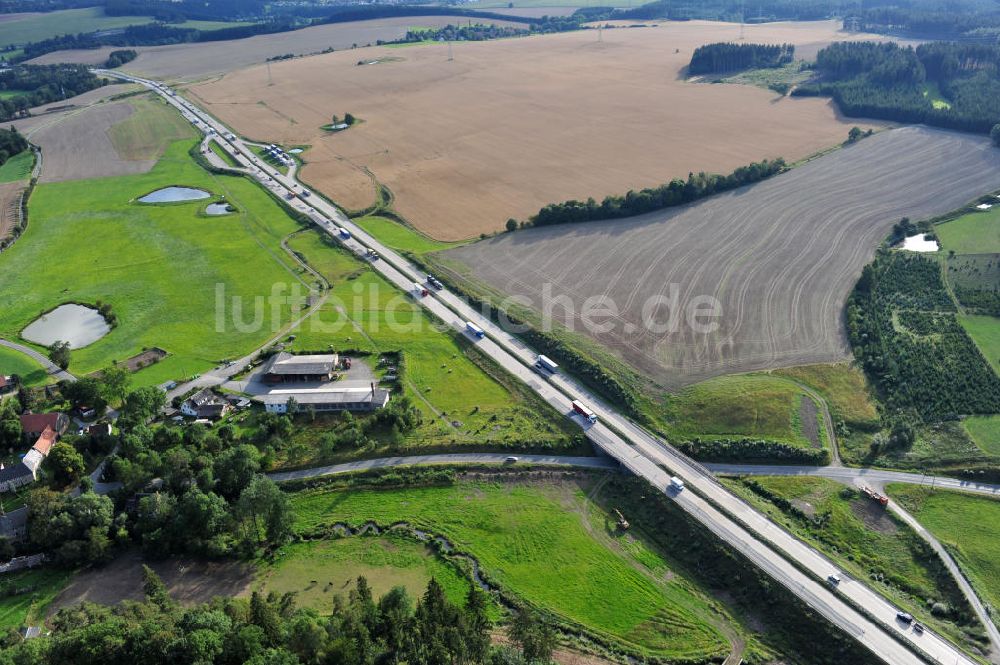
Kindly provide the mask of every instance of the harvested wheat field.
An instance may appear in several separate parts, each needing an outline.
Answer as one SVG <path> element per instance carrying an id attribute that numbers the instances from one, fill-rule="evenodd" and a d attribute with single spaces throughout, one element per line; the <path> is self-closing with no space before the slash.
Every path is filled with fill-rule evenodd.
<path id="1" fill-rule="evenodd" d="M 190 89 L 205 107 L 248 137 L 291 144 L 311 144 L 302 178 L 348 208 L 363 208 L 373 200 L 373 188 L 366 167 L 395 193 L 397 210 L 419 229 L 439 239 L 463 239 L 502 228 L 508 217 L 525 218 L 549 202 L 611 194 L 652 185 L 695 171 L 727 172 L 751 161 L 782 156 L 792 161 L 843 141 L 852 122 L 840 120 L 828 100 L 779 98 L 772 92 L 748 86 L 687 83 L 679 75 L 697 45 L 738 37 L 738 25 L 694 21 L 641 28 L 604 30 L 601 43 L 595 30 L 516 39 L 456 44 L 451 62 L 445 44 L 403 48 L 376 48 L 278 63 L 242 70 Z M 846 38 L 834 21 L 746 26 L 746 41 L 813 44 Z M 364 121 L 347 131 L 328 135 L 318 127 L 349 111 Z M 378 64 L 357 66 L 359 59 L 388 58 Z"/>
<path id="2" fill-rule="evenodd" d="M 124 71 L 163 80 L 196 80 L 218 75 L 254 64 L 265 62 L 269 58 L 286 54 L 307 55 L 320 52 L 328 48 L 339 50 L 351 50 L 354 45 L 361 47 L 380 41 L 391 41 L 403 37 L 409 28 L 416 26 L 427 28 L 454 24 L 468 19 L 452 16 L 422 16 L 376 19 L 310 27 L 295 31 L 258 36 L 237 40 L 133 48 L 140 53 L 137 59 L 120 68 Z M 49 53 L 29 61 L 30 64 L 50 64 L 68 62 L 102 66 L 111 51 L 121 47 L 105 47 L 97 49 L 68 50 Z M 482 21 L 505 26 L 505 21 Z M 356 57 L 362 57 L 363 51 L 354 51 Z"/>
<path id="3" fill-rule="evenodd" d="M 527 229 L 443 253 L 446 260 L 459 263 L 458 273 L 470 274 L 505 293 L 527 297 L 536 309 L 544 308 L 542 294 L 550 288 L 552 296 L 568 296 L 576 312 L 566 319 L 562 304 L 554 303 L 552 318 L 591 335 L 619 353 L 626 360 L 672 389 L 719 374 L 842 360 L 849 354 L 842 319 L 846 298 L 878 244 L 902 216 L 919 219 L 948 211 L 1000 185 L 1000 153 L 985 138 L 918 127 L 889 130 L 765 181 L 685 206 L 624 220 Z M 621 314 L 593 318 L 600 323 L 610 321 L 611 331 L 587 330 L 578 316 L 586 298 L 606 295 Z M 717 324 L 717 330 L 697 332 L 686 313 L 705 295 L 719 300 L 719 317 L 694 319 L 695 324 Z M 671 313 L 678 315 L 671 330 Z"/>

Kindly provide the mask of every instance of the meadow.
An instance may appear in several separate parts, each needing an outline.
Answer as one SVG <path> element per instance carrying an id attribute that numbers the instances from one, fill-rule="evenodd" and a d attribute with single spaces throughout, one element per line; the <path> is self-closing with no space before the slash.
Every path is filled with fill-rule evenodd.
<path id="1" fill-rule="evenodd" d="M 8 159 L 0 168 L 0 183 L 14 182 L 29 179 L 34 165 L 34 153 L 30 150 L 26 150 Z"/>
<path id="2" fill-rule="evenodd" d="M 41 568 L 22 571 L 3 576 L 1 588 L 4 594 L 0 598 L 0 630 L 17 629 L 24 625 L 39 625 L 44 618 L 48 607 L 73 575 L 73 571 L 54 568 Z M 25 593 L 6 595 L 16 589 L 27 589 Z"/>
<path id="3" fill-rule="evenodd" d="M 848 423 L 870 426 L 877 426 L 879 418 L 870 387 L 864 374 L 859 368 L 847 363 L 808 365 L 774 370 L 774 375 L 788 378 L 806 385 L 819 392 L 826 401 L 834 421 L 842 420 Z"/>
<path id="4" fill-rule="evenodd" d="M 52 381 L 45 369 L 34 360 L 18 351 L 0 346 L 0 375 L 19 375 L 24 383 L 29 386 L 43 385 Z"/>
<path id="5" fill-rule="evenodd" d="M 997 317 L 982 315 L 959 315 L 957 318 L 960 324 L 971 337 L 980 351 L 996 372 L 1000 373 L 1000 321 Z"/>
<path id="6" fill-rule="evenodd" d="M 477 558 L 488 578 L 506 591 L 565 622 L 583 625 L 587 630 L 644 654 L 682 659 L 725 654 L 728 645 L 713 623 L 725 620 L 713 612 L 714 606 L 662 558 L 640 540 L 614 533 L 614 520 L 586 498 L 591 487 L 570 483 L 498 484 L 487 482 L 460 482 L 452 486 L 378 490 L 356 489 L 349 491 L 310 490 L 291 494 L 298 532 L 306 532 L 341 520 L 357 525 L 371 519 L 383 525 L 403 520 L 449 538 L 459 550 Z"/>
<path id="7" fill-rule="evenodd" d="M 888 492 L 950 551 L 984 602 L 993 607 L 1000 607 L 1000 559 L 997 555 L 997 545 L 1000 541 L 1000 500 L 990 497 L 945 490 L 935 490 L 922 486 L 894 484 L 887 487 Z"/>
<path id="8" fill-rule="evenodd" d="M 304 351 L 358 349 L 376 354 L 403 350 L 403 392 L 424 413 L 424 424 L 408 435 L 408 445 L 486 444 L 503 441 L 506 445 L 526 444 L 533 447 L 568 446 L 573 428 L 525 388 L 492 365 L 475 351 L 473 345 L 457 333 L 439 330 L 434 322 L 414 305 L 409 297 L 388 283 L 369 266 L 327 239 L 326 235 L 310 230 L 291 237 L 288 245 L 330 281 L 329 301 L 297 330 L 292 348 Z M 307 424 L 300 436 L 311 442 L 324 431 L 322 424 L 311 429 Z"/>
<path id="9" fill-rule="evenodd" d="M 265 341 L 284 322 L 290 322 L 289 305 L 281 303 L 258 330 L 240 332 L 228 317 L 217 323 L 216 313 L 232 314 L 232 296 L 248 307 L 271 294 L 272 284 L 287 285 L 299 282 L 293 262 L 279 245 L 283 237 L 298 228 L 271 197 L 244 178 L 211 175 L 196 165 L 188 154 L 190 141 L 174 142 L 149 174 L 38 185 L 30 202 L 31 224 L 16 245 L 0 257 L 0 281 L 20 285 L 0 313 L 0 334 L 16 340 L 21 329 L 41 313 L 66 301 L 111 303 L 121 323 L 99 342 L 73 352 L 70 370 L 81 374 L 99 369 L 154 345 L 166 349 L 172 356 L 154 366 L 158 377 L 182 378 L 201 371 L 222 359 L 247 353 Z M 136 204 L 133 199 L 168 184 L 198 187 L 231 201 L 240 212 L 212 219 L 199 213 L 205 202 L 159 205 Z M 216 287 L 225 289 L 224 309 L 217 312 Z M 242 320 L 253 321 L 248 310 Z"/>
<path id="10" fill-rule="evenodd" d="M 971 416 L 962 420 L 962 426 L 976 444 L 987 453 L 1000 456 L 1000 416 L 992 415 L 990 416 Z"/>
<path id="11" fill-rule="evenodd" d="M 788 380 L 763 374 L 718 377 L 689 387 L 669 398 L 664 412 L 673 438 L 731 438 L 746 437 L 775 440 L 801 447 L 812 447 L 812 443 L 802 430 L 799 415 L 801 399 L 810 399 L 799 386 Z"/>
<path id="12" fill-rule="evenodd" d="M 960 592 L 940 562 L 913 531 L 900 520 L 856 491 L 830 479 L 806 477 L 747 477 L 723 480 L 727 486 L 808 544 L 825 553 L 850 576 L 863 580 L 922 620 L 954 638 L 961 636 L 961 626 L 931 616 L 930 609 L 934 602 L 963 603 Z"/>
<path id="13" fill-rule="evenodd" d="M 1000 252 L 1000 205 L 995 205 L 992 209 L 985 211 L 979 211 L 968 213 L 957 218 L 935 226 L 934 231 L 937 235 L 941 243 L 942 250 L 955 252 L 957 254 L 980 254 Z"/>
<path id="14" fill-rule="evenodd" d="M 442 559 L 426 545 L 396 534 L 381 536 L 359 536 L 317 541 L 304 541 L 286 545 L 277 552 L 273 562 L 262 563 L 256 572 L 253 587 L 264 592 L 295 592 L 297 605 L 314 608 L 321 614 L 330 614 L 334 595 L 346 593 L 360 575 L 367 579 L 376 598 L 399 586 L 406 588 L 412 598 L 419 598 L 431 577 L 439 582 L 452 602 L 463 604 L 471 582 L 452 565 Z"/>
<path id="15" fill-rule="evenodd" d="M 127 101 L 133 109 L 133 113 L 124 120 L 108 128 L 107 133 L 112 144 L 122 159 L 131 161 L 152 160 L 158 159 L 173 141 L 194 137 L 195 133 L 190 124 L 172 107 L 164 103 L 157 97 L 143 95 L 131 98 Z"/>

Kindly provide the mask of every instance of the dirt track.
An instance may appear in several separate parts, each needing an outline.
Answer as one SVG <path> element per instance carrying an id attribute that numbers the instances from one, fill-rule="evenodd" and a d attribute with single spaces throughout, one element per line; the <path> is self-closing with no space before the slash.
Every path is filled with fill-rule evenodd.
<path id="1" fill-rule="evenodd" d="M 502 228 L 508 217 L 525 218 L 549 202 L 606 195 L 657 184 L 693 171 L 726 172 L 752 161 L 780 156 L 795 160 L 844 140 L 851 124 L 840 120 L 827 100 L 779 98 L 772 92 L 750 86 L 690 84 L 678 77 L 696 45 L 738 37 L 738 25 L 692 21 L 642 28 L 604 30 L 599 43 L 596 30 L 498 41 L 455 44 L 453 62 L 444 44 L 398 49 L 366 49 L 364 58 L 387 57 L 395 61 L 357 67 L 359 52 L 337 53 L 293 61 L 242 70 L 191 89 L 210 111 L 252 138 L 314 146 L 307 152 L 304 179 L 349 208 L 361 208 L 373 201 L 372 183 L 363 170 L 366 166 L 395 193 L 397 209 L 420 230 L 440 239 L 462 239 Z M 850 37 L 830 22 L 746 26 L 746 41 L 816 44 Z M 365 122 L 333 136 L 319 129 L 334 114 L 349 112 Z"/>
<path id="2" fill-rule="evenodd" d="M 720 374 L 840 360 L 848 354 L 842 317 L 846 297 L 877 245 L 901 216 L 919 219 L 953 209 L 977 195 L 1000 186 L 1000 153 L 984 138 L 917 127 L 887 131 L 764 182 L 687 206 L 626 220 L 557 226 L 521 231 L 446 252 L 444 256 L 464 263 L 477 277 L 507 293 L 527 296 L 538 309 L 546 283 L 554 296 L 568 295 L 577 311 L 571 323 L 583 333 L 579 312 L 587 296 L 607 295 L 621 310 L 612 330 L 592 335 L 671 389 Z M 686 307 L 698 296 L 714 296 L 721 303 L 718 331 L 698 334 L 682 318 L 675 332 L 650 333 L 643 324 L 642 307 L 655 295 L 669 295 L 675 283 L 680 307 Z M 667 305 L 649 309 L 656 322 L 667 322 Z M 555 306 L 553 319 L 562 320 L 562 307 Z"/>

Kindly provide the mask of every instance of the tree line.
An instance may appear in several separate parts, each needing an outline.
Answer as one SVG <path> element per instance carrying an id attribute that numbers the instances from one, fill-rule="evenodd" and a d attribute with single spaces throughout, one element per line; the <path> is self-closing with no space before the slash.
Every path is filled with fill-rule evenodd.
<path id="1" fill-rule="evenodd" d="M 788 44 L 774 45 L 750 43 L 713 43 L 697 47 L 692 56 L 688 69 L 690 75 L 728 72 L 747 69 L 779 67 L 791 62 L 794 56 L 794 45 Z"/>
<path id="2" fill-rule="evenodd" d="M 133 49 L 125 49 L 123 50 L 115 50 L 110 53 L 104 65 L 107 69 L 113 69 L 136 59 L 138 52 Z"/>
<path id="3" fill-rule="evenodd" d="M 185 608 L 170 598 L 165 584 L 150 568 L 144 567 L 143 602 L 126 601 L 114 607 L 85 603 L 60 610 L 51 620 L 52 634 L 46 639 L 23 640 L 13 630 L 2 642 L 0 665 L 63 665 L 108 665 L 131 663 L 195 663 L 202 665 L 388 665 L 411 662 L 426 665 L 540 665 L 550 661 L 554 642 L 553 634 L 528 611 L 517 611 L 509 628 L 509 646 L 492 646 L 488 596 L 472 587 L 461 605 L 448 599 L 438 581 L 431 579 L 420 597 L 414 600 L 404 587 L 396 587 L 377 598 L 365 578 L 360 576 L 346 595 L 335 595 L 328 617 L 317 611 L 296 606 L 294 594 L 253 592 L 249 598 L 216 597 L 213 601 Z"/>
<path id="4" fill-rule="evenodd" d="M 819 51 L 815 67 L 820 78 L 797 87 L 791 94 L 803 96 L 831 96 L 845 115 L 927 124 L 966 131 L 988 133 L 1000 118 L 1000 44 L 934 43 L 902 47 L 895 43 L 839 42 Z M 928 94 L 928 86 L 939 90 L 947 102 L 935 105 L 933 96 Z"/>
<path id="5" fill-rule="evenodd" d="M 625 195 L 608 195 L 599 205 L 592 197 L 583 202 L 572 200 L 561 203 L 546 205 L 528 221 L 533 226 L 539 226 L 623 218 L 684 204 L 722 192 L 760 181 L 785 170 L 787 165 L 781 157 L 773 160 L 765 160 L 737 168 L 729 175 L 690 173 L 686 180 L 676 179 L 654 188 L 648 188 L 638 191 L 631 190 Z"/>

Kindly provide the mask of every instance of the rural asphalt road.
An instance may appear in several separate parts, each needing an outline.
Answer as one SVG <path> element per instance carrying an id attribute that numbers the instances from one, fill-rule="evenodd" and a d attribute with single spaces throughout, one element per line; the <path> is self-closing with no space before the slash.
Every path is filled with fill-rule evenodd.
<path id="1" fill-rule="evenodd" d="M 75 381 L 76 377 L 70 373 L 62 369 L 56 365 L 47 357 L 41 353 L 27 346 L 4 339 L 0 339 L 0 345 L 27 355 L 41 364 L 45 369 L 48 374 L 53 375 L 58 381 Z"/>
<path id="2" fill-rule="evenodd" d="M 809 547 L 722 487 L 708 470 L 628 420 L 570 378 L 558 375 L 542 379 L 531 369 L 537 354 L 452 293 L 436 291 L 418 301 L 441 321 L 464 333 L 466 321 L 473 321 L 486 332 L 485 338 L 470 340 L 514 377 L 524 382 L 561 413 L 570 415 L 573 398 L 588 402 L 602 418 L 591 426 L 574 417 L 594 444 L 676 501 L 677 505 L 814 609 L 888 663 L 922 665 L 927 661 L 971 665 L 975 662 L 943 637 L 928 631 L 918 635 L 896 620 L 896 607 L 860 580 L 846 580 L 834 592 L 822 581 L 837 566 L 817 551 Z M 386 279 L 406 293 L 425 276 L 411 264 L 350 222 L 339 209 L 314 195 L 306 201 L 298 197 L 306 189 L 260 161 L 238 138 L 228 139 L 229 129 L 160 83 L 100 69 L 99 74 L 143 84 L 177 107 L 199 130 L 219 132 L 215 140 L 228 144 L 257 180 L 283 197 L 291 193 L 290 205 L 308 215 L 323 230 L 339 241 L 338 226 L 348 229 L 354 237 L 341 243 L 363 259 L 368 250 L 375 250 L 383 259 L 370 262 Z M 688 490 L 677 493 L 669 490 L 672 473 L 685 481 Z"/>
<path id="3" fill-rule="evenodd" d="M 354 461 L 340 464 L 283 472 L 271 473 L 267 476 L 276 482 L 284 482 L 373 469 L 425 465 L 470 464 L 505 464 L 505 460 L 511 455 L 499 453 L 472 453 L 470 454 L 446 454 L 393 457 Z M 596 457 L 578 457 L 551 455 L 535 455 L 519 454 L 517 464 L 526 464 L 550 466 L 580 467 L 594 469 L 617 469 L 619 464 L 610 458 Z M 516 468 L 515 464 L 509 466 Z"/>

